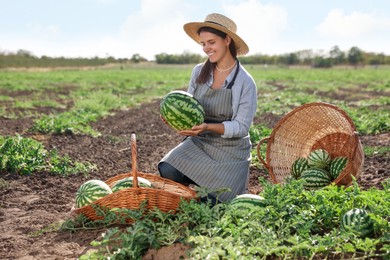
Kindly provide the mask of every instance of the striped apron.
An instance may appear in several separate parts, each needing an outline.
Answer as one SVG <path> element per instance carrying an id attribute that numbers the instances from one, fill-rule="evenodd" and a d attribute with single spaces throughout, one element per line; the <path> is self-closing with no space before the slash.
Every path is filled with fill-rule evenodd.
<path id="1" fill-rule="evenodd" d="M 181 172 L 201 187 L 206 187 L 210 193 L 221 201 L 226 201 L 230 200 L 239 194 L 245 193 L 248 187 L 249 167 L 251 156 L 250 152 L 251 146 L 249 135 L 243 138 L 223 138 L 218 134 L 211 132 L 205 132 L 197 136 L 188 137 L 181 143 L 167 154 L 162 160 L 170 164 Z M 235 78 L 235 76 L 227 88 L 215 90 L 208 87 L 206 84 L 198 85 L 195 91 L 194 96 L 202 105 L 205 111 L 205 123 L 220 123 L 224 121 L 231 120 L 232 114 L 232 88 Z M 227 188 L 231 191 L 219 194 L 218 190 L 223 188 Z M 218 191 L 214 194 L 212 191 Z M 238 72 L 238 67 L 236 73 Z"/>

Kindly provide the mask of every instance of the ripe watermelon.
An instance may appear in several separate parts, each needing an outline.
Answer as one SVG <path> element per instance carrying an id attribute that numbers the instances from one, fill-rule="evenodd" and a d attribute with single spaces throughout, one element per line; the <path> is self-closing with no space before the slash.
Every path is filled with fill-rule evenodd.
<path id="1" fill-rule="evenodd" d="M 129 177 L 118 180 L 114 183 L 111 189 L 112 189 L 112 192 L 115 192 L 125 188 L 132 188 L 133 186 L 133 177 Z M 141 177 L 137 177 L 138 179 L 138 185 L 141 187 L 151 188 L 152 186 L 151 182 L 150 181 L 146 179 Z"/>
<path id="2" fill-rule="evenodd" d="M 302 172 L 308 169 L 308 162 L 307 158 L 301 157 L 300 157 L 294 161 L 291 168 L 291 174 L 294 179 L 299 179 L 301 176 Z"/>
<path id="3" fill-rule="evenodd" d="M 257 207 L 264 206 L 264 197 L 258 195 L 252 194 L 243 194 L 236 196 L 230 203 L 230 208 L 234 210 L 245 211 L 245 212 L 249 211 L 256 210 Z"/>
<path id="4" fill-rule="evenodd" d="M 325 169 L 329 168 L 331 160 L 331 158 L 327 151 L 326 151 L 323 149 L 318 149 L 311 152 L 308 157 L 308 164 L 310 168 L 316 168 Z"/>
<path id="5" fill-rule="evenodd" d="M 76 205 L 79 209 L 80 208 L 89 204 L 96 200 L 112 193 L 112 191 L 108 185 L 104 182 L 100 180 L 89 180 L 81 185 L 77 191 L 76 194 Z"/>
<path id="6" fill-rule="evenodd" d="M 348 160 L 346 157 L 335 157 L 331 162 L 329 171 L 330 177 L 332 181 L 336 179 L 344 169 L 346 167 Z"/>
<path id="7" fill-rule="evenodd" d="M 364 237 L 371 234 L 373 231 L 373 222 L 368 214 L 364 209 L 354 208 L 345 213 L 342 217 L 341 222 L 341 227 L 345 230 L 349 232 L 352 232 L 356 234 L 361 237 Z"/>
<path id="8" fill-rule="evenodd" d="M 203 123 L 205 114 L 204 110 L 201 104 L 190 94 L 184 91 L 172 91 L 163 98 L 160 103 L 160 113 L 170 127 L 177 131 L 190 129 L 194 126 Z"/>
<path id="9" fill-rule="evenodd" d="M 329 173 L 323 169 L 315 168 L 311 168 L 302 172 L 301 179 L 305 180 L 304 184 L 303 184 L 305 188 L 310 189 L 316 189 L 324 187 L 330 184 L 331 182 L 329 175 Z"/>

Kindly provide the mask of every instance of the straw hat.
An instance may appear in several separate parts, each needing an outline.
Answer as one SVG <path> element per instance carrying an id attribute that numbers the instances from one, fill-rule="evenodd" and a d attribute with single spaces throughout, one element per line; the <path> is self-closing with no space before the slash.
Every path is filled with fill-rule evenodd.
<path id="1" fill-rule="evenodd" d="M 194 40 L 199 44 L 200 40 L 198 33 L 198 30 L 202 27 L 210 27 L 221 31 L 225 33 L 230 36 L 233 40 L 235 44 L 237 52 L 237 55 L 244 55 L 248 53 L 249 49 L 247 45 L 243 39 L 242 39 L 236 34 L 237 28 L 236 24 L 232 20 L 225 16 L 217 13 L 212 13 L 207 16 L 203 22 L 194 22 L 186 23 L 183 27 L 185 32 Z"/>

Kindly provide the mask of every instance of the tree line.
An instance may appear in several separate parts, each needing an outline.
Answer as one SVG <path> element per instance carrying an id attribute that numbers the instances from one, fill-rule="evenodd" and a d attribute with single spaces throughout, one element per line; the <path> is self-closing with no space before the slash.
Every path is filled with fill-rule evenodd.
<path id="1" fill-rule="evenodd" d="M 366 52 L 357 47 L 352 47 L 347 51 L 342 51 L 338 46 L 334 46 L 330 51 L 315 52 L 312 50 L 304 50 L 278 55 L 269 55 L 257 54 L 240 57 L 240 61 L 244 64 L 249 64 L 297 66 L 310 66 L 316 68 L 328 68 L 334 66 L 344 65 L 359 66 L 372 65 L 374 66 L 390 64 L 390 56 L 380 53 Z M 149 61 L 139 54 L 134 54 L 129 58 L 119 58 L 109 57 L 103 58 L 99 57 L 87 58 L 78 58 L 50 57 L 46 56 L 38 57 L 29 51 L 25 50 L 19 50 L 15 53 L 0 52 L 0 68 L 21 67 L 72 67 L 99 66 L 116 63 L 122 64 L 146 62 Z M 188 52 L 180 54 L 172 54 L 162 53 L 155 55 L 155 62 L 158 64 L 194 64 L 202 62 L 206 59 L 205 56 Z"/>

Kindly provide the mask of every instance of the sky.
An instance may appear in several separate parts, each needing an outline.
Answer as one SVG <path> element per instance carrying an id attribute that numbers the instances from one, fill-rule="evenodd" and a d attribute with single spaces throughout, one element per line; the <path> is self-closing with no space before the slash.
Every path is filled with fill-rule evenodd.
<path id="1" fill-rule="evenodd" d="M 34 56 L 67 57 L 100 57 L 131 58 L 135 53 L 150 60 L 154 60 L 156 53 L 181 54 L 186 52 L 203 54 L 201 46 L 188 37 L 183 30 L 183 25 L 188 22 L 203 21 L 208 13 L 222 13 L 236 22 L 238 35 L 246 41 L 250 49 L 249 55 L 263 54 L 270 55 L 279 55 L 309 49 L 317 53 L 327 53 L 336 45 L 343 51 L 347 51 L 352 47 L 357 47 L 364 51 L 390 55 L 390 0 L 60 0 L 0 0 L 0 52 L 15 52 L 20 49 L 30 51 Z"/>

